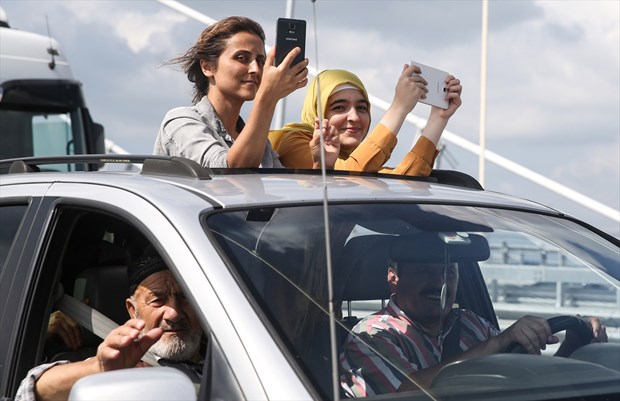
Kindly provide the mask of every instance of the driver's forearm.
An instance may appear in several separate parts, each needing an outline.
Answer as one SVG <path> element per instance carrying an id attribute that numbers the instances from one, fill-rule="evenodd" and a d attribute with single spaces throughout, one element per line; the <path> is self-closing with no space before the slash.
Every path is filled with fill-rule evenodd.
<path id="1" fill-rule="evenodd" d="M 67 400 L 71 389 L 75 382 L 83 377 L 99 372 L 99 364 L 97 358 L 91 358 L 84 361 L 55 366 L 43 374 L 35 383 L 35 390 L 37 401 L 46 401 Z"/>

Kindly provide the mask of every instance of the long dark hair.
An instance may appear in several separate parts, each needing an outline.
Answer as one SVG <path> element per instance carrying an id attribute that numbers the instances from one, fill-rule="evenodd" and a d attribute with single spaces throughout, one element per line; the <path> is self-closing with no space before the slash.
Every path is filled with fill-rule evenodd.
<path id="1" fill-rule="evenodd" d="M 234 35 L 241 32 L 246 32 L 257 35 L 265 44 L 265 35 L 261 26 L 256 22 L 250 18 L 239 16 L 232 16 L 223 19 L 211 25 L 202 31 L 194 45 L 183 55 L 169 61 L 170 64 L 179 64 L 183 69 L 187 76 L 189 81 L 194 83 L 194 93 L 193 100 L 194 104 L 199 102 L 202 97 L 208 93 L 209 87 L 209 80 L 203 73 L 199 61 L 203 59 L 209 62 L 216 64 L 219 57 L 226 47 L 228 39 Z"/>

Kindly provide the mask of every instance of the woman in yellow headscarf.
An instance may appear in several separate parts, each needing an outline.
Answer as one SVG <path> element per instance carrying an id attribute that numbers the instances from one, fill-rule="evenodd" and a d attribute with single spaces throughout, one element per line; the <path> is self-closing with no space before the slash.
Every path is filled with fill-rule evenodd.
<path id="1" fill-rule="evenodd" d="M 408 113 L 410 113 L 419 99 L 425 96 L 427 83 L 419 74 L 419 67 L 412 65 L 405 65 L 397 83 L 393 101 L 379 123 L 367 137 L 370 121 L 370 104 L 366 90 L 360 79 L 353 73 L 343 70 L 324 70 L 310 83 L 305 99 L 301 115 L 301 123 L 286 124 L 282 129 L 270 131 L 269 138 L 283 165 L 288 168 L 317 168 L 316 157 L 313 164 L 313 152 L 318 151 L 319 135 L 318 102 L 320 89 L 320 103 L 324 127 L 326 132 L 325 139 L 337 134 L 340 145 L 338 156 L 332 167 L 330 160 L 326 162 L 326 167 L 338 170 L 377 172 L 406 175 L 430 175 L 437 152 L 436 147 L 449 119 L 461 104 L 460 94 L 462 89 L 459 80 L 450 75 L 446 81 L 446 91 L 450 106 L 446 110 L 432 106 L 428 122 L 420 138 L 396 168 L 382 167 L 389 158 L 397 142 L 396 137 Z M 339 146 L 328 139 L 326 146 Z"/>

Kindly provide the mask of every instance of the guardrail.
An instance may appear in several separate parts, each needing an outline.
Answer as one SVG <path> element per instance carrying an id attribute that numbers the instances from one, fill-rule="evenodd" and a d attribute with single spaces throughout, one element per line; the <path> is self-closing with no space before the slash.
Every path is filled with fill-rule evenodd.
<path id="1" fill-rule="evenodd" d="M 620 309 L 620 290 L 601 275 L 592 274 L 592 271 L 570 256 L 556 250 L 547 250 L 531 246 L 524 246 L 520 247 L 508 246 L 505 242 L 498 246 L 491 246 L 491 256 L 489 260 L 480 264 L 493 301 L 503 301 L 509 303 L 517 303 L 526 298 L 530 303 L 532 299 L 554 299 L 556 307 L 567 306 L 578 306 L 587 303 L 603 303 Z"/>

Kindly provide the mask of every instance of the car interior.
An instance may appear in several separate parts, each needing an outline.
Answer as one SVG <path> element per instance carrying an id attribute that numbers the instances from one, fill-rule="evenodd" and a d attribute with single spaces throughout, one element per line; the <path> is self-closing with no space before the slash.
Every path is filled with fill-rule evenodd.
<path id="1" fill-rule="evenodd" d="M 72 230 L 64 247 L 60 263 L 61 272 L 56 295 L 58 301 L 65 294 L 74 298 L 111 319 L 117 324 L 123 324 L 129 317 L 124 303 L 128 295 L 127 265 L 147 244 L 146 239 L 134 228 L 117 218 L 107 215 L 86 211 L 67 211 L 62 216 L 71 220 Z M 94 355 L 97 347 L 101 341 L 100 337 L 81 326 L 83 345 L 74 351 L 67 348 L 58 336 L 47 337 L 44 352 L 44 359 L 50 361 L 63 360 L 78 361 Z"/>
<path id="2" fill-rule="evenodd" d="M 222 254 L 231 260 L 234 270 L 272 324 L 274 331 L 292 353 L 294 359 L 327 398 L 332 392 L 329 310 L 325 268 L 325 240 L 321 217 L 322 209 L 316 205 L 245 212 L 227 212 L 211 215 L 206 223 L 222 247 Z M 408 216 L 382 215 L 385 205 L 377 205 L 374 213 L 364 209 L 369 215 L 356 216 L 353 205 L 344 205 L 330 210 L 333 225 L 330 240 L 333 258 L 333 292 L 337 345 L 339 351 L 351 329 L 363 316 L 355 314 L 356 304 L 364 303 L 365 314 L 377 311 L 391 298 L 387 280 L 387 271 L 392 253 L 396 251 L 414 261 L 424 261 L 424 255 L 433 255 L 433 261 L 443 261 L 447 254 L 460 266 L 459 272 L 463 278 L 459 283 L 457 304 L 481 315 L 498 327 L 497 319 L 477 262 L 489 258 L 489 245 L 482 235 L 470 235 L 468 245 L 452 245 L 444 243 L 436 230 L 421 231 L 405 220 Z M 454 221 L 443 220 L 443 226 L 449 229 L 457 227 Z M 421 218 L 422 225 L 433 225 Z M 478 225 L 471 225 L 478 230 L 485 227 Z M 298 229 L 299 225 L 305 227 L 301 233 Z M 458 228 L 465 227 L 461 221 Z"/>
<path id="3" fill-rule="evenodd" d="M 543 217 L 524 213 L 510 217 L 508 211 L 442 205 L 380 204 L 332 204 L 329 209 L 333 288 L 333 308 L 336 321 L 336 348 L 338 353 L 350 330 L 361 318 L 380 309 L 391 296 L 387 281 L 387 268 L 394 255 L 411 262 L 450 261 L 458 263 L 460 276 L 456 304 L 481 316 L 499 329 L 500 324 L 481 266 L 491 258 L 490 240 L 495 241 L 494 258 L 499 258 L 497 243 L 508 234 L 528 241 L 537 239 L 523 227 L 523 220 L 538 219 L 531 223 L 535 230 L 557 230 L 555 223 Z M 231 271 L 267 319 L 268 326 L 290 356 L 292 364 L 298 364 L 323 398 L 329 398 L 333 390 L 329 305 L 326 264 L 326 241 L 321 208 L 317 204 L 245 211 L 220 211 L 205 217 L 205 228 L 219 244 L 222 256 L 230 261 Z M 518 385 L 522 368 L 531 373 L 537 371 L 530 358 L 515 365 L 502 354 L 480 364 L 487 369 L 468 385 L 470 389 L 489 384 L 489 371 L 497 368 L 495 364 L 508 364 L 509 368 L 504 370 L 511 385 Z M 438 386 L 455 392 L 468 375 L 469 360 L 448 370 L 439 377 Z M 544 363 L 552 365 L 566 363 L 560 358 L 545 358 Z M 541 384 L 540 375 L 532 374 L 528 378 L 530 383 Z M 597 352 L 596 363 L 602 366 L 610 366 Z M 542 232 L 538 239 L 543 243 L 551 242 Z M 515 264 L 511 274 L 516 275 L 521 266 Z M 529 271 L 527 264 L 521 270 Z"/>

